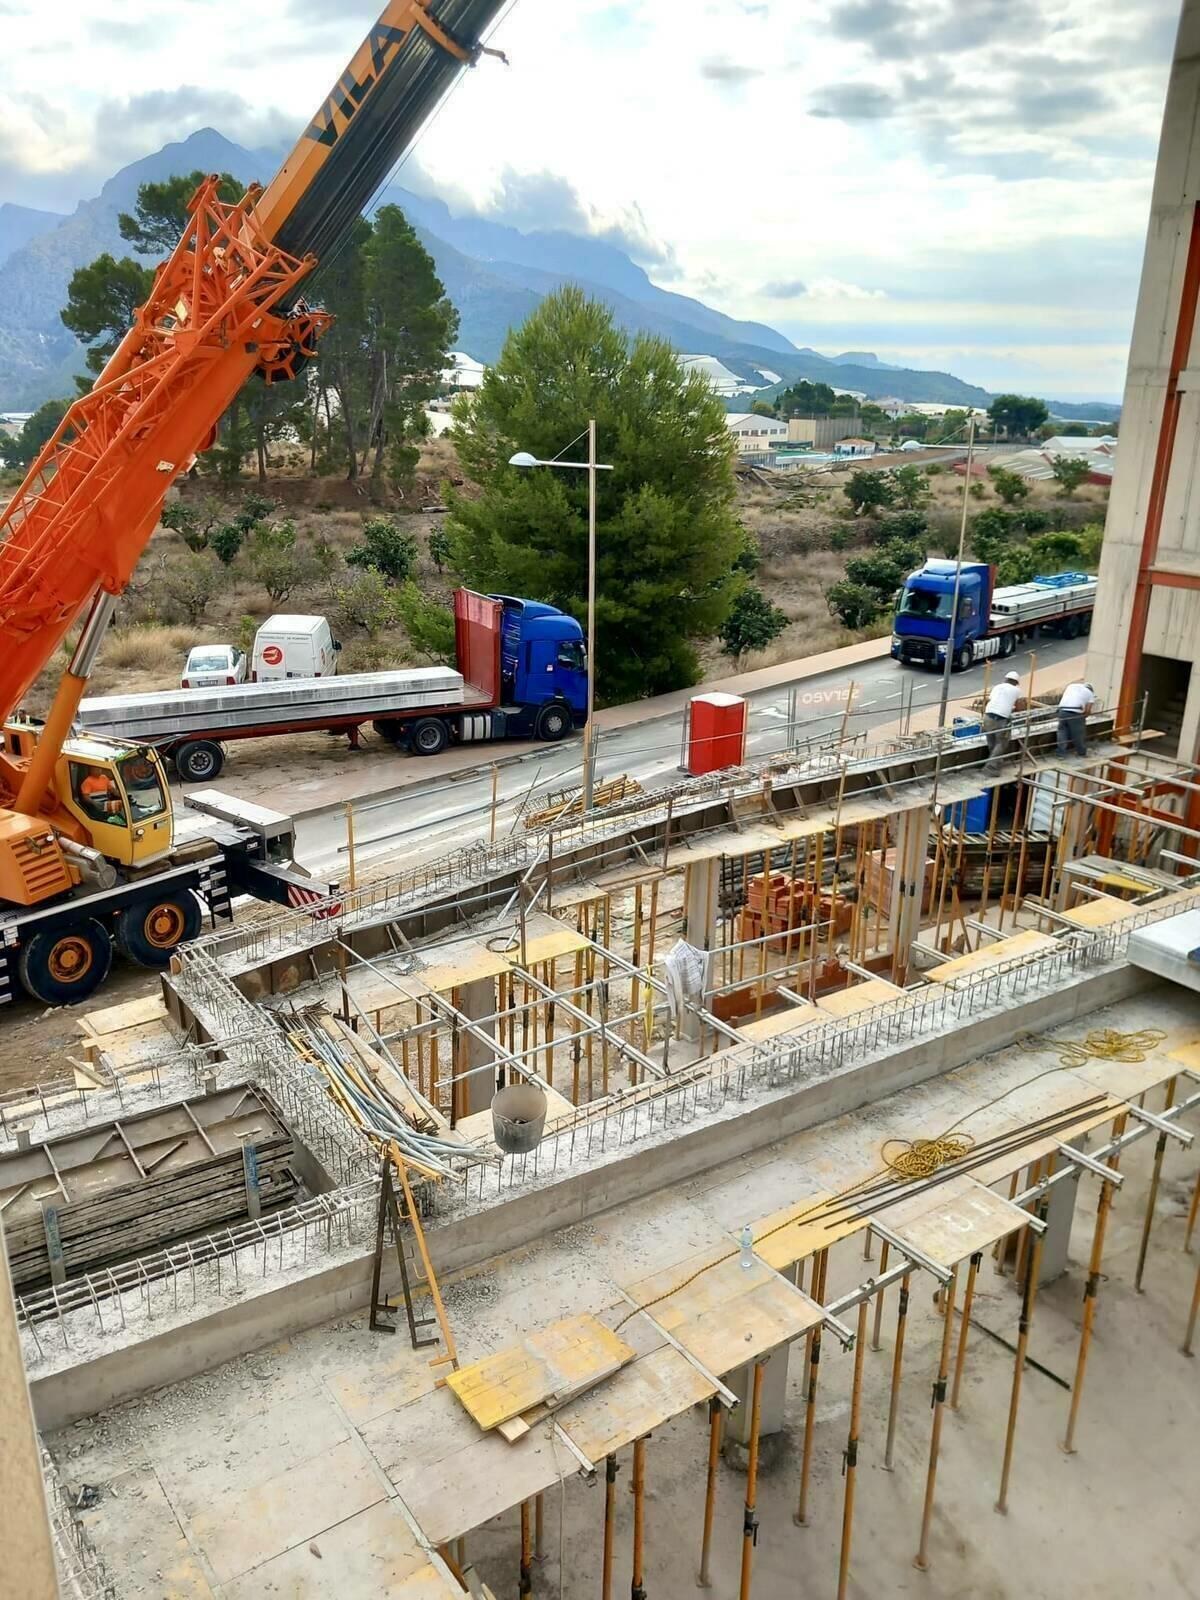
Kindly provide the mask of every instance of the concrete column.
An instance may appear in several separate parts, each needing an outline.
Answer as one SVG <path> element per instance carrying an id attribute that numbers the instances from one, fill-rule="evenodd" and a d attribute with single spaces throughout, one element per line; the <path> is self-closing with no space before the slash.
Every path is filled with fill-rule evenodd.
<path id="1" fill-rule="evenodd" d="M 1045 1233 L 1043 1237 L 1039 1284 L 1044 1285 L 1060 1277 L 1067 1270 L 1071 1229 L 1079 1187 L 1079 1168 L 1073 1167 L 1073 1176 L 1056 1183 L 1049 1191 Z M 1084 1134 L 1068 1142 L 1074 1147 L 1085 1151 L 1090 1141 L 1088 1135 Z"/>
<path id="2" fill-rule="evenodd" d="M 34 1427 L 17 1327 L 6 1253 L 0 1223 L 0 1505 L 3 1509 L 3 1522 L 11 1536 L 4 1539 L 4 1558 L 0 1566 L 0 1600 L 58 1600 L 59 1592 L 45 1498 L 38 1441 Z"/>
<path id="3" fill-rule="evenodd" d="M 760 1438 L 783 1430 L 786 1399 L 790 1345 L 784 1345 L 763 1361 L 763 1378 L 760 1402 Z M 744 1446 L 748 1445 L 751 1416 L 751 1388 L 753 1379 L 754 1363 L 749 1363 L 724 1379 L 728 1387 L 738 1396 L 739 1404 L 725 1419 L 725 1441 Z"/>
<path id="4" fill-rule="evenodd" d="M 925 898 L 926 861 L 929 854 L 931 807 L 926 805 L 902 813 L 896 841 L 896 859 L 890 915 L 890 935 L 892 948 L 896 955 L 896 976 L 898 982 L 904 982 L 910 961 L 913 941 L 918 937 Z"/>
<path id="5" fill-rule="evenodd" d="M 685 941 L 700 950 L 710 952 L 716 942 L 720 876 L 720 857 L 689 864 L 686 868 L 683 937 Z M 694 1041 L 699 1038 L 700 1024 L 694 1013 L 686 1012 L 680 1020 L 679 1036 Z M 709 978 L 706 965 L 706 983 Z"/>
<path id="6" fill-rule="evenodd" d="M 457 1009 L 473 1021 L 493 1015 L 497 1008 L 495 978 L 488 977 L 462 985 L 458 991 Z M 496 1076 L 494 1072 L 474 1072 L 464 1084 L 463 1116 L 489 1109 L 496 1087 Z M 495 1060 L 495 1054 L 482 1039 L 464 1030 L 461 1036 L 461 1070 L 470 1070 Z M 485 1024 L 486 1031 L 494 1034 L 496 1025 Z"/>
<path id="7" fill-rule="evenodd" d="M 1096 611 L 1088 643 L 1088 674 L 1099 695 L 1112 706 L 1118 702 L 1137 594 L 1145 595 L 1144 550 L 1158 579 L 1150 591 L 1143 655 L 1167 658 L 1191 670 L 1179 748 L 1181 759 L 1195 759 L 1200 708 L 1200 591 L 1164 581 L 1170 572 L 1194 573 L 1200 554 L 1200 335 L 1194 331 L 1189 348 L 1177 353 L 1196 210 L 1200 192 L 1200 0 L 1184 0 L 1167 94 L 1120 423 L 1120 436 L 1100 568 Z M 1151 494 L 1160 452 L 1171 442 L 1163 418 L 1175 413 L 1174 438 L 1159 494 Z M 1153 670 L 1135 688 L 1151 688 L 1150 721 L 1154 722 Z M 1182 354 L 1177 382 L 1171 384 L 1177 354 Z"/>

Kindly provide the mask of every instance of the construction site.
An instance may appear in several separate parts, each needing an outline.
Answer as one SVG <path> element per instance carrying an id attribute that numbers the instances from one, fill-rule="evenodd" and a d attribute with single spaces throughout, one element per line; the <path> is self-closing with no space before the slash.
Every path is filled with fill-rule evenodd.
<path id="1" fill-rule="evenodd" d="M 834 737 L 799 746 L 764 770 L 728 770 L 367 883 L 330 905 L 203 938 L 177 953 L 158 1000 L 84 1013 L 73 1079 L 9 1098 L 1 1112 L 0 1188 L 22 1355 L 44 1448 L 60 1553 L 80 1594 L 223 1595 L 688 1592 L 699 1575 L 721 1594 L 909 1592 L 913 1561 L 933 1593 L 1043 1591 L 1057 1561 L 1114 1595 L 1142 1582 L 1148 1535 L 1088 1537 L 1097 1501 L 1155 1528 L 1182 1565 L 1158 1592 L 1185 1593 L 1196 1395 L 1187 1383 L 1200 1280 L 1189 1247 L 1200 1193 L 1189 1113 L 1200 1103 L 1200 1026 L 1187 954 L 1200 929 L 1196 768 L 1155 752 L 1153 732 L 1092 715 L 1088 756 L 1056 756 L 1053 712 L 1033 712 L 1009 755 L 989 767 L 980 735 L 914 734 L 871 747 Z"/>
<path id="2" fill-rule="evenodd" d="M 548 743 L 584 727 L 580 782 L 497 828 L 495 776 L 488 840 L 357 866 L 349 805 L 346 883 L 319 884 L 291 862 L 292 818 L 256 801 L 197 796 L 186 851 L 173 833 L 169 786 L 155 749 L 80 731 L 76 720 L 101 638 L 164 501 L 245 381 L 299 371 L 330 320 L 297 297 L 307 273 L 362 209 L 464 66 L 488 55 L 493 0 L 393 0 L 270 187 L 226 204 L 213 175 L 191 197 L 187 230 L 94 386 L 70 407 L 2 519 L 0 699 L 12 708 L 80 623 L 45 723 L 9 722 L 0 754 L 0 975 L 48 1007 L 76 1000 L 72 1048 L 31 1054 L 27 1083 L 0 1097 L 0 1595 L 27 1600 L 365 1600 L 369 1597 L 718 1596 L 1200 1596 L 1197 1222 L 1200 1218 L 1200 694 L 1193 352 L 1200 301 L 1200 3 L 1186 0 L 1167 106 L 1108 527 L 1083 659 L 1050 694 L 1010 672 L 1009 716 L 986 716 L 993 656 L 1012 657 L 1015 636 L 957 644 L 964 560 L 937 563 L 943 663 L 940 712 L 917 718 L 897 661 L 898 724 L 862 723 L 788 712 L 786 747 L 764 762 L 747 757 L 744 700 L 706 697 L 743 720 L 726 754 L 649 784 L 594 780 L 591 570 L 587 629 L 545 603 L 464 592 L 456 671 L 408 716 L 417 749 L 525 731 Z M 155 973 L 156 991 L 116 1004 L 90 999 L 116 948 Z M 951 671 L 984 668 L 951 716 Z M 693 702 L 681 753 L 707 738 Z M 537 697 L 560 672 L 574 696 Z M 412 786 L 414 818 L 437 790 Z"/>

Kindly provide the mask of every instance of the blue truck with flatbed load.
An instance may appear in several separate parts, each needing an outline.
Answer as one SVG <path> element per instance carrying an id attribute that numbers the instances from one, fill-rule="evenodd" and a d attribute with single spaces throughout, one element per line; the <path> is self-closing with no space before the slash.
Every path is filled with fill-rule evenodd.
<path id="1" fill-rule="evenodd" d="M 896 601 L 890 655 L 900 663 L 944 668 L 947 649 L 952 649 L 952 670 L 960 671 L 985 658 L 1011 656 L 1019 642 L 1041 631 L 1070 639 L 1089 633 L 1098 583 L 1094 576 L 1079 571 L 1036 577 L 1027 583 L 996 587 L 996 566 L 983 563 L 962 563 L 955 609 L 956 562 L 944 559 L 927 559 L 921 569 L 909 575 Z M 954 640 L 950 644 L 951 620 L 954 624 Z"/>

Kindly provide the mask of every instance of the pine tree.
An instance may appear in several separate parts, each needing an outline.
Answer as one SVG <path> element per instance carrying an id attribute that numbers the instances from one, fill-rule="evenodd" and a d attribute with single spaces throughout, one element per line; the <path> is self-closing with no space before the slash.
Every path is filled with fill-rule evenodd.
<path id="1" fill-rule="evenodd" d="M 451 437 L 466 474 L 482 491 L 476 499 L 451 491 L 448 524 L 456 569 L 472 587 L 541 599 L 585 619 L 587 584 L 587 474 L 580 471 L 512 468 L 508 458 L 518 450 L 579 460 L 585 447 L 579 436 L 590 417 L 596 419 L 599 457 L 614 469 L 597 474 L 596 680 L 598 697 L 612 703 L 694 683 L 699 667 L 691 641 L 717 632 L 744 577 L 734 569 L 744 542 L 734 510 L 734 480 L 724 409 L 701 376 L 684 374 L 672 347 L 663 339 L 640 334 L 629 344 L 606 307 L 569 286 L 546 298 L 521 328 L 509 333 L 499 360 L 474 395 L 460 398 Z"/>

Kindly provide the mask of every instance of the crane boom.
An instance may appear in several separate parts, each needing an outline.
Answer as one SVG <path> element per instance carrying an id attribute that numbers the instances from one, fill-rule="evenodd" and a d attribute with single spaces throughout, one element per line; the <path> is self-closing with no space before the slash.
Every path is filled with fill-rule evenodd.
<path id="1" fill-rule="evenodd" d="M 474 61 L 501 0 L 391 0 L 266 190 L 253 186 L 235 206 L 219 201 L 216 177 L 207 178 L 191 199 L 185 233 L 167 261 L 158 268 L 151 294 L 89 393 L 74 401 L 0 519 L 0 716 L 10 718 L 71 627 L 98 595 L 122 592 L 154 530 L 169 486 L 212 441 L 221 415 L 256 368 L 269 382 L 289 378 L 310 355 L 328 318 L 304 307 L 300 290 L 319 259 L 365 205 L 465 65 Z M 31 816 L 43 807 L 55 757 L 77 708 L 86 674 L 68 671 L 33 756 L 0 750 L 0 801 Z"/>

